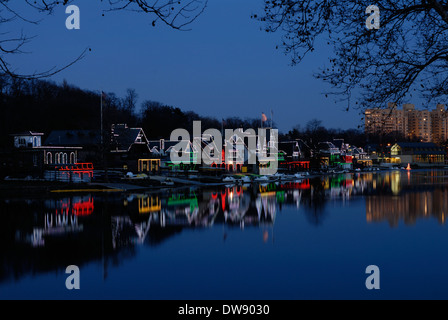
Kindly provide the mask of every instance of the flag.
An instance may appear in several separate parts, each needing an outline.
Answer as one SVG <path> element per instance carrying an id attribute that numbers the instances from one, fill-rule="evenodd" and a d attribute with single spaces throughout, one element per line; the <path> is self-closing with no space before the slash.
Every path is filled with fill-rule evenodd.
<path id="1" fill-rule="evenodd" d="M 106 99 L 107 98 L 107 94 L 105 92 L 101 91 L 102 99 Z"/>
<path id="2" fill-rule="evenodd" d="M 265 114 L 263 112 L 262 115 L 262 122 L 266 122 L 267 120 L 267 118 Z"/>

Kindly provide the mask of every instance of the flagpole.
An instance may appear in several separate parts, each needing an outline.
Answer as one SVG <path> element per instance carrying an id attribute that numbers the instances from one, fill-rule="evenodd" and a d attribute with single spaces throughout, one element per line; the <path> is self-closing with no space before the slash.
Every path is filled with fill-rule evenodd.
<path id="1" fill-rule="evenodd" d="M 103 92 L 101 89 L 100 98 L 100 113 L 101 111 L 100 119 L 101 123 L 100 127 L 101 133 L 100 131 L 101 141 L 101 145 L 103 145 L 103 100 Z"/>
<path id="2" fill-rule="evenodd" d="M 271 115 L 271 129 L 273 129 L 273 115 L 272 108 L 270 109 Z"/>

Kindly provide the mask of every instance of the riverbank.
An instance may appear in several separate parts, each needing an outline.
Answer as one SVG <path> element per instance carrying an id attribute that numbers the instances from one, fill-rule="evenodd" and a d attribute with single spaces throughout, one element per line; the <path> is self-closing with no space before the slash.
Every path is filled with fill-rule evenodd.
<path id="1" fill-rule="evenodd" d="M 19 197 L 23 195 L 30 196 L 39 196 L 51 193 L 56 191 L 65 192 L 75 191 L 76 192 L 110 192 L 115 190 L 109 187 L 94 183 L 65 183 L 61 182 L 39 181 L 20 181 L 16 180 L 12 181 L 5 180 L 0 182 L 0 197 Z"/>
<path id="2" fill-rule="evenodd" d="M 200 187 L 223 186 L 256 183 L 293 182 L 305 179 L 312 179 L 327 176 L 346 174 L 380 173 L 386 171 L 408 171 L 403 168 L 385 169 L 387 168 L 375 168 L 371 170 L 332 171 L 304 173 L 302 176 L 286 175 L 279 174 L 275 176 L 261 176 L 253 174 L 229 174 L 221 176 L 217 176 L 201 175 L 197 173 L 172 175 L 153 175 L 138 179 L 123 178 L 121 179 L 111 179 L 107 181 L 100 180 L 89 183 L 73 183 L 25 179 L 6 180 L 0 181 L 0 197 L 40 196 L 52 193 L 104 193 L 125 192 L 160 191 L 188 187 Z M 440 170 L 447 170 L 447 168 L 425 168 L 413 169 L 413 171 Z"/>

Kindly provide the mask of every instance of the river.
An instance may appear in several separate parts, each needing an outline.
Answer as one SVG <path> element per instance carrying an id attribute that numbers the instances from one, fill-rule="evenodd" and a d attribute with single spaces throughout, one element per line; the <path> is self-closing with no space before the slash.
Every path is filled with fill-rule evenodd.
<path id="1" fill-rule="evenodd" d="M 123 193 L 59 193 L 41 197 L 0 197 L 0 299 L 155 299 L 159 300 L 186 299 L 278 299 L 285 300 L 308 299 L 448 299 L 448 235 L 445 219 L 448 212 L 448 170 L 396 170 L 391 171 L 333 175 L 291 182 L 212 188 L 184 188 L 161 192 Z M 66 267 L 75 265 L 79 270 L 79 289 L 68 290 Z M 366 280 L 371 274 L 365 270 L 372 265 L 377 267 L 377 289 L 367 289 Z"/>

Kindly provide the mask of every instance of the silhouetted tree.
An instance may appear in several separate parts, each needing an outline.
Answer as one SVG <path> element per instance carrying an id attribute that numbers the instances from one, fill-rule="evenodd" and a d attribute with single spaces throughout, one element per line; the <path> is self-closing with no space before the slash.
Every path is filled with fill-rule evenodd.
<path id="1" fill-rule="evenodd" d="M 122 105 L 125 110 L 131 114 L 135 112 L 138 101 L 138 94 L 137 94 L 135 89 L 127 89 L 126 94 L 122 101 Z"/>
<path id="2" fill-rule="evenodd" d="M 100 103 L 100 93 L 81 89 L 64 82 L 60 86 L 53 82 L 40 80 L 28 80 L 6 76 L 0 77 L 0 146 L 9 145 L 10 139 L 9 134 L 29 130 L 42 132 L 48 135 L 53 130 L 65 130 L 86 129 L 93 130 L 100 129 L 101 108 Z M 137 124 L 137 117 L 121 107 L 119 103 L 120 99 L 113 93 L 108 93 L 103 102 L 103 118 L 104 129 L 108 129 L 114 123 L 121 123 L 125 120 L 132 126 Z"/>
<path id="3" fill-rule="evenodd" d="M 367 142 L 366 134 L 358 129 L 344 129 L 326 128 L 322 126 L 322 121 L 317 119 L 308 120 L 304 130 L 301 130 L 299 125 L 294 126 L 289 132 L 279 137 L 282 141 L 291 140 L 296 140 L 300 139 L 307 142 L 313 148 L 318 142 L 329 141 L 336 139 L 344 139 L 344 142 L 353 145 L 360 147 L 364 147 Z"/>
<path id="4" fill-rule="evenodd" d="M 127 10 L 148 14 L 152 20 L 152 25 L 155 26 L 157 21 L 161 21 L 173 29 L 186 30 L 188 25 L 192 23 L 205 9 L 208 0 L 164 0 L 160 1 L 148 0 L 112 0 L 100 1 L 107 7 L 102 11 L 109 12 Z M 36 25 L 40 22 L 40 19 L 34 20 L 26 16 L 23 12 L 19 12 L 17 5 L 18 1 L 0 0 L 0 23 L 2 31 L 0 35 L 0 72 L 13 77 L 28 79 L 48 77 L 57 73 L 69 67 L 84 57 L 90 49 L 84 49 L 80 55 L 62 67 L 53 67 L 43 71 L 39 71 L 32 74 L 18 74 L 14 69 L 16 68 L 10 64 L 8 57 L 15 54 L 19 54 L 23 52 L 23 48 L 33 38 L 22 33 L 16 34 L 10 32 L 9 26 L 12 21 L 17 20 L 27 24 Z M 26 5 L 35 10 L 37 14 L 45 15 L 52 14 L 55 8 L 59 6 L 66 6 L 74 2 L 70 0 L 35 0 L 37 1 L 26 0 Z"/>
<path id="5" fill-rule="evenodd" d="M 261 17 L 253 16 L 265 23 L 265 32 L 282 32 L 282 43 L 278 45 L 291 59 L 293 65 L 300 63 L 307 53 L 315 51 L 317 39 L 325 40 L 334 50 L 334 54 L 330 57 L 328 66 L 320 70 L 316 76 L 333 85 L 334 93 L 341 94 L 348 100 L 353 94 L 359 101 L 362 108 L 385 107 L 387 102 L 401 103 L 415 92 L 429 101 L 446 98 L 448 77 L 448 2 L 444 0 L 378 0 L 373 3 L 369 0 L 328 0 L 324 1 L 304 0 L 265 0 L 264 13 Z M 380 26 L 378 30 L 366 28 L 366 9 L 373 4 L 377 5 L 380 11 Z"/>
<path id="6" fill-rule="evenodd" d="M 174 129 L 181 128 L 185 129 L 191 132 L 192 123 L 188 121 L 187 115 L 178 108 L 164 105 L 158 102 L 150 101 L 145 101 L 142 105 L 142 126 L 148 138 L 153 139 L 159 139 L 161 138 L 168 139 Z"/>

